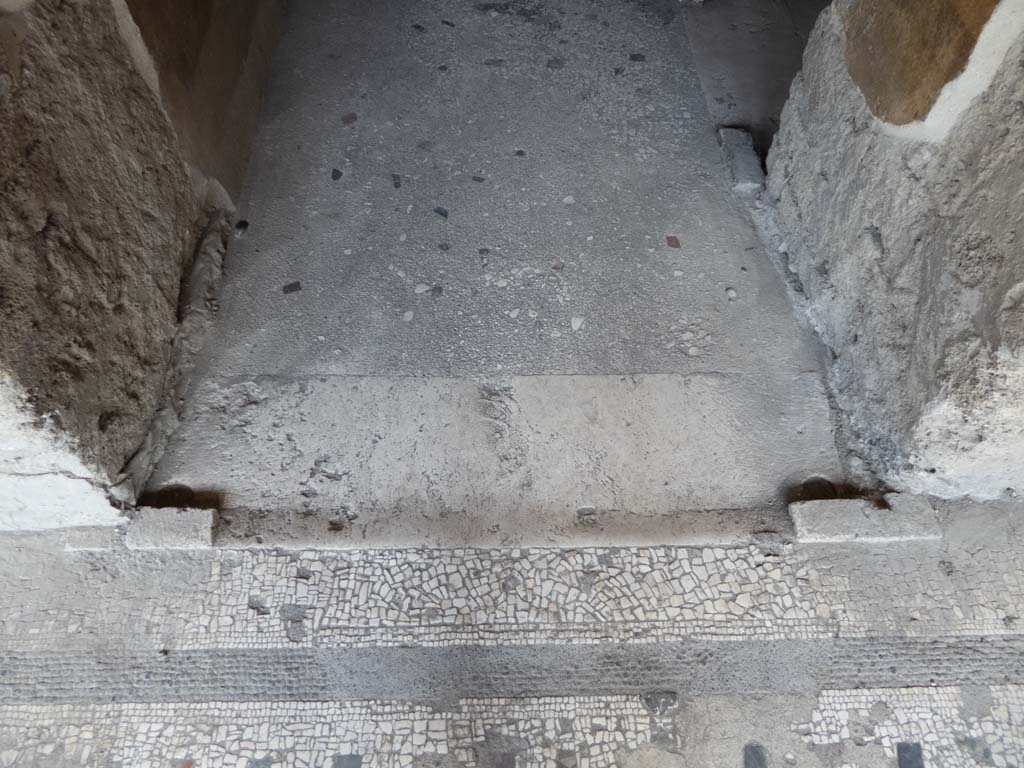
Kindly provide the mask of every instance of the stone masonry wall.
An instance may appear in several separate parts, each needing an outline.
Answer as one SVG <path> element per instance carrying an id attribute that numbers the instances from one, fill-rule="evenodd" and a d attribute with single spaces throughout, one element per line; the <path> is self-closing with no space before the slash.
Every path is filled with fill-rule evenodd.
<path id="1" fill-rule="evenodd" d="M 769 193 L 786 239 L 790 267 L 802 283 L 814 322 L 835 356 L 830 378 L 850 441 L 851 469 L 870 470 L 891 486 L 945 496 L 993 497 L 1024 488 L 1024 216 L 1024 35 L 1019 35 L 999 65 L 993 81 L 966 107 L 943 142 L 925 142 L 902 137 L 874 115 L 847 70 L 845 21 L 854 2 L 838 0 L 818 20 L 769 157 Z"/>
<path id="2" fill-rule="evenodd" d="M 132 501 L 176 422 L 176 399 L 187 382 L 187 371 L 213 310 L 232 204 L 222 185 L 239 192 L 269 57 L 283 16 L 284 0 L 197 0 L 186 4 L 157 0 L 0 0 L 0 330 L 0 530 L 115 523 L 121 512 L 110 498 Z M 195 26 L 196 35 L 178 34 Z"/>
<path id="3" fill-rule="evenodd" d="M 46 512 L 39 476 L 54 471 L 53 486 L 67 479 L 85 483 L 80 504 L 114 478 L 143 439 L 162 398 L 176 325 L 179 285 L 197 236 L 200 212 L 190 175 L 159 99 L 138 71 L 110 1 L 84 2 L 40 0 L 19 12 L 0 17 L 9 41 L 0 81 L 0 321 L 0 368 L 4 373 L 3 395 L 10 409 L 23 415 L 16 427 L 8 420 L 2 431 L 3 515 L 58 515 L 65 521 L 75 519 L 75 492 L 63 495 L 63 509 Z M 27 451 L 18 441 L 34 429 L 36 450 Z"/>

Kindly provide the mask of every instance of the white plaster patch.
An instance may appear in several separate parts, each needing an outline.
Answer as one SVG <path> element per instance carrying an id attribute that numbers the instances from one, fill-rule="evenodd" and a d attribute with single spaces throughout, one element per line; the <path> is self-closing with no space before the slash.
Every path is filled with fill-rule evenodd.
<path id="1" fill-rule="evenodd" d="M 39 424 L 29 409 L 23 391 L 8 377 L 0 375 L 0 530 L 39 530 L 70 526 L 115 525 L 122 521 L 119 512 L 111 506 L 103 489 L 104 480 L 79 459 L 71 442 L 48 424 Z"/>
<path id="2" fill-rule="evenodd" d="M 958 76 L 945 85 L 925 119 L 904 125 L 897 125 L 880 121 L 883 130 L 890 135 L 908 139 L 938 143 L 945 139 L 963 112 L 968 108 L 975 98 L 986 91 L 994 78 L 1009 49 L 1024 31 L 1024 0 L 1001 0 L 983 29 L 965 68 Z"/>
<path id="3" fill-rule="evenodd" d="M 976 399 L 974 407 L 966 409 L 948 399 L 933 402 L 915 428 L 913 441 L 918 450 L 912 458 L 913 467 L 898 478 L 912 492 L 951 498 L 966 495 L 979 499 L 994 499 L 1006 493 L 1024 491 L 1024 350 L 1012 354 L 1004 349 L 999 355 L 997 365 L 987 373 L 989 387 L 985 397 Z"/>

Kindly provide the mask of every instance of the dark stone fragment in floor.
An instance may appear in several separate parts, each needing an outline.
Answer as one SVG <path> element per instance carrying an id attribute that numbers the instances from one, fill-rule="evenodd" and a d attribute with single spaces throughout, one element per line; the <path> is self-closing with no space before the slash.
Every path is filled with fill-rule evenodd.
<path id="1" fill-rule="evenodd" d="M 341 116 L 341 121 L 343 125 L 350 125 L 354 123 L 358 120 L 357 114 L 353 112 L 349 112 Z"/>
<path id="2" fill-rule="evenodd" d="M 552 57 L 547 62 L 547 68 L 552 69 L 561 69 L 564 67 L 565 63 L 563 59 L 556 57 Z"/>
<path id="3" fill-rule="evenodd" d="M 450 250 L 450 244 L 446 242 L 438 243 L 438 249 L 443 252 L 446 252 Z"/>
<path id="4" fill-rule="evenodd" d="M 768 768 L 767 756 L 764 747 L 760 744 L 752 742 L 745 745 L 743 749 L 743 768 Z"/>
<path id="5" fill-rule="evenodd" d="M 755 239 L 727 205 L 722 226 L 699 219 L 709 208 L 687 205 L 692 186 L 704 189 L 721 160 L 701 90 L 678 28 L 662 34 L 631 3 L 597 2 L 581 6 L 514 0 L 508 10 L 541 7 L 544 28 L 502 15 L 488 20 L 467 6 L 432 6 L 420 23 L 428 32 L 409 36 L 413 22 L 385 3 L 328 3 L 329 11 L 298 2 L 280 49 L 262 132 L 252 157 L 259 167 L 240 209 L 258 218 L 234 260 L 246 262 L 227 285 L 240 299 L 228 302 L 203 368 L 205 378 L 230 380 L 318 371 L 396 380 L 402 397 L 413 395 L 410 377 L 470 379 L 501 368 L 503 376 L 615 376 L 629 372 L 688 376 L 692 348 L 708 366 L 744 364 L 745 349 L 702 342 L 679 353 L 678 307 L 683 305 L 719 339 L 750 338 L 747 306 L 719 317 L 723 279 L 735 280 L 736 260 Z M 352 546 L 361 531 L 337 516 L 335 500 L 361 494 L 362 462 L 383 460 L 347 451 L 368 412 L 359 406 L 295 436 L 306 448 L 338 444 L 356 478 L 331 484 L 321 475 L 304 487 L 302 463 L 289 462 L 284 475 L 238 490 L 247 508 L 309 509 L 308 535 Z M 705 279 L 663 279 L 674 267 L 654 261 L 633 269 L 623 247 L 662 231 L 661 256 L 675 260 L 664 244 L 667 225 L 722 256 L 703 266 Z M 655 90 L 662 67 L 676 73 L 670 103 L 694 116 L 684 124 L 644 110 L 651 96 L 635 94 L 635 85 Z M 367 493 L 395 514 L 394 525 L 366 506 L 367 536 L 405 536 L 408 513 L 376 486 Z M 442 522 L 446 501 L 423 497 L 437 536 L 505 536 L 475 522 Z M 168 475 L 204 478 L 210 462 L 188 447 L 164 461 Z M 274 303 L 269 289 L 290 271 L 303 273 L 301 296 Z M 348 78 L 323 62 L 329 51 L 341 53 L 339 65 L 357 50 L 367 66 Z M 261 321 L 245 298 L 263 293 L 280 316 Z M 502 485 L 501 500 L 519 507 L 526 485 Z M 630 50 L 652 53 L 654 68 L 629 66 Z M 573 510 L 589 498 L 564 502 L 565 526 L 576 535 Z M 600 24 L 606 12 L 615 29 L 630 20 L 629 35 L 607 35 Z M 757 327 L 788 316 L 757 306 Z M 770 367 L 790 365 L 789 342 L 781 343 Z M 651 480 L 660 501 L 684 492 L 670 486 Z M 425 212 L 455 204 L 441 228 Z M 472 259 L 472 242 L 495 242 L 494 251 Z M 601 397 L 622 381 L 608 378 L 592 381 Z M 338 121 L 358 103 L 364 112 L 348 127 Z M 435 481 L 411 472 L 398 489 Z M 629 478 L 630 493 L 642 493 L 648 477 Z M 565 9 L 563 34 L 546 26 Z M 480 66 L 486 58 L 504 58 L 502 71 Z M 189 432 L 188 440 L 222 417 L 213 416 Z M 254 336 L 252 324 L 266 331 L 259 344 L 242 345 Z M 752 399 L 728 397 L 728 407 L 746 408 Z M 195 467 L 194 475 L 174 469 L 179 458 Z M 673 162 L 636 164 L 649 153 Z M 686 452 L 688 441 L 666 443 L 666 450 Z M 325 184 L 335 159 L 342 179 Z M 717 498 L 739 494 L 712 482 Z M 821 454 L 793 453 L 798 466 Z M 746 293 L 761 278 L 735 282 Z M 582 24 L 580 15 L 598 10 L 598 19 Z M 646 429 L 634 421 L 620 428 L 631 433 Z M 558 300 L 571 290 L 572 313 Z M 610 199 L 615 204 L 595 214 L 592 207 Z M 765 480 L 765 494 L 774 494 L 775 477 Z M 443 79 L 430 75 L 441 65 L 450 69 Z M 468 179 L 481 187 L 480 194 L 461 186 Z M 542 386 L 554 388 L 567 379 L 549 378 Z M 505 455 L 489 466 L 504 473 Z M 282 396 L 307 397 L 281 385 Z M 635 312 L 635 296 L 643 297 L 644 313 Z M 442 494 L 463 493 L 445 481 Z M 593 431 L 595 441 L 605 441 L 604 427 Z M 454 238 L 446 252 L 438 236 Z M 294 344 L 297 328 L 308 343 Z M 319 436 L 335 428 L 342 437 Z M 516 530 L 511 537 L 540 535 Z M 618 66 L 624 74 L 606 78 Z"/>
<path id="6" fill-rule="evenodd" d="M 289 294 L 297 292 L 301 290 L 301 281 L 294 281 L 284 285 L 282 289 L 284 294 Z"/>
<path id="7" fill-rule="evenodd" d="M 541 13 L 540 7 L 531 4 L 519 3 L 515 3 L 507 0 L 503 2 L 487 2 L 474 5 L 475 9 L 483 13 L 494 14 L 514 15 L 528 21 L 534 21 Z"/>
<path id="8" fill-rule="evenodd" d="M 621 67 L 615 67 L 613 71 L 613 74 L 617 76 L 621 75 L 625 72 L 625 68 L 620 66 Z"/>
<path id="9" fill-rule="evenodd" d="M 280 613 L 282 621 L 301 621 L 305 620 L 307 613 L 307 607 L 296 604 L 289 603 L 281 606 Z"/>
<path id="10" fill-rule="evenodd" d="M 485 59 L 483 63 L 488 66 L 497 67 L 504 66 L 505 60 L 501 58 L 489 58 Z"/>
<path id="11" fill-rule="evenodd" d="M 785 536 L 776 531 L 765 530 L 756 532 L 751 537 L 751 543 L 761 551 L 765 555 L 773 557 L 780 557 L 785 555 L 789 541 Z"/>
<path id="12" fill-rule="evenodd" d="M 331 178 L 336 181 L 340 179 L 343 175 L 342 171 L 334 167 L 331 172 Z"/>
<path id="13" fill-rule="evenodd" d="M 899 768 L 924 768 L 923 754 L 920 743 L 916 742 L 899 742 L 897 745 L 897 761 Z"/>
<path id="14" fill-rule="evenodd" d="M 449 215 L 449 210 L 441 206 L 438 206 L 433 209 L 435 213 L 445 219 L 448 219 Z"/>
<path id="15" fill-rule="evenodd" d="M 646 56 L 641 53 L 633 53 L 629 55 L 629 60 L 633 62 L 646 62 Z"/>
<path id="16" fill-rule="evenodd" d="M 473 748 L 478 768 L 516 768 L 517 756 L 525 752 L 529 745 L 522 737 L 506 735 L 494 731 L 490 731 L 485 734 L 483 743 L 477 741 Z"/>
<path id="17" fill-rule="evenodd" d="M 681 248 L 681 244 L 679 238 L 673 235 L 666 236 L 666 243 L 668 247 L 677 249 Z"/>
<path id="18" fill-rule="evenodd" d="M 581 507 L 576 510 L 577 525 L 592 526 L 597 525 L 597 511 L 594 507 L 588 506 Z"/>
<path id="19" fill-rule="evenodd" d="M 989 686 L 966 683 L 960 689 L 961 706 L 960 710 L 963 717 L 980 719 L 991 716 L 991 710 L 994 705 L 992 690 Z"/>
<path id="20" fill-rule="evenodd" d="M 442 18 L 441 22 L 443 25 L 454 28 L 456 25 L 452 22 L 448 20 Z"/>
<path id="21" fill-rule="evenodd" d="M 285 626 L 286 635 L 289 641 L 294 642 L 302 642 L 306 637 L 306 628 L 304 622 L 307 616 L 307 608 L 297 604 L 283 604 L 280 609 L 280 617 Z"/>
<path id="22" fill-rule="evenodd" d="M 426 28 L 423 25 L 416 23 L 412 25 L 413 29 L 419 32 L 427 32 Z"/>
<path id="23" fill-rule="evenodd" d="M 663 716 L 678 706 L 678 694 L 674 691 L 662 690 L 643 693 L 642 698 L 644 704 L 651 713 L 658 716 Z"/>
<path id="24" fill-rule="evenodd" d="M 393 188 L 397 189 L 401 188 L 402 184 L 402 180 L 400 174 L 392 174 L 391 179 L 392 177 Z"/>
<path id="25" fill-rule="evenodd" d="M 247 604 L 248 608 L 255 611 L 259 615 L 268 615 L 270 612 L 265 599 L 261 596 L 257 595 L 250 595 Z"/>
<path id="26" fill-rule="evenodd" d="M 429 292 L 431 296 L 435 298 L 439 297 L 443 295 L 443 286 L 439 285 L 434 285 L 436 286 L 431 287 Z"/>
<path id="27" fill-rule="evenodd" d="M 977 765 L 986 766 L 990 766 L 995 765 L 991 748 L 981 738 L 966 736 L 958 736 L 956 739 L 958 746 L 964 751 L 968 753 Z"/>

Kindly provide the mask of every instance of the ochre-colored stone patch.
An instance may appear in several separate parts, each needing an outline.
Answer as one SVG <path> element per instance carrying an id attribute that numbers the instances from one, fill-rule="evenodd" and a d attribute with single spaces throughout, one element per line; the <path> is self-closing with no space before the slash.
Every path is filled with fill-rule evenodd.
<path id="1" fill-rule="evenodd" d="M 944 85 L 957 76 L 965 67 L 980 33 L 999 0 L 856 0 L 845 18 L 847 40 L 846 59 L 851 77 L 863 93 L 873 113 L 879 118 L 895 124 L 905 124 L 922 119 L 927 115 Z"/>

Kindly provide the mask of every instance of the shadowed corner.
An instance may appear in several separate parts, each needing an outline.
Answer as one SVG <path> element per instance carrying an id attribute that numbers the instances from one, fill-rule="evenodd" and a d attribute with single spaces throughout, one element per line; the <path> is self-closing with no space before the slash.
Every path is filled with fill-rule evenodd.
<path id="1" fill-rule="evenodd" d="M 220 511 L 224 504 L 224 495 L 222 491 L 211 489 L 194 489 L 185 485 L 176 484 L 146 491 L 139 497 L 138 506 L 161 509 L 174 508 L 184 508 Z"/>
<path id="2" fill-rule="evenodd" d="M 885 488 L 864 488 L 842 482 L 837 483 L 821 476 L 813 476 L 801 482 L 783 485 L 778 493 L 786 505 L 802 502 L 847 499 L 864 499 L 869 501 L 876 507 L 880 509 L 888 509 L 889 505 L 884 498 Z"/>

